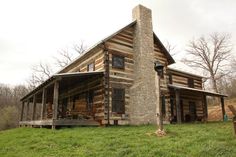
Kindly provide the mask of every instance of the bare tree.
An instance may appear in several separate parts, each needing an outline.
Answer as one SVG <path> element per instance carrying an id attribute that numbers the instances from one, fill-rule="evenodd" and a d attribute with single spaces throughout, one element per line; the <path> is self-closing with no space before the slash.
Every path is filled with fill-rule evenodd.
<path id="1" fill-rule="evenodd" d="M 86 51 L 87 47 L 84 43 L 85 42 L 81 41 L 80 44 L 74 44 L 73 47 L 76 52 L 80 55 L 84 53 Z"/>
<path id="2" fill-rule="evenodd" d="M 176 46 L 174 46 L 171 44 L 169 44 L 171 43 L 167 41 L 165 44 L 165 47 L 168 52 L 173 56 L 177 54 L 173 52 L 175 50 Z"/>
<path id="3" fill-rule="evenodd" d="M 31 90 L 38 86 L 40 84 L 41 84 L 52 75 L 55 70 L 52 65 L 45 63 L 40 62 L 39 64 L 35 65 L 31 68 L 32 72 L 31 76 L 30 77 L 27 82 L 28 82 L 28 86 Z M 79 43 L 81 44 L 74 44 L 73 46 L 73 50 L 75 51 L 69 51 L 69 49 L 68 48 L 59 50 L 58 53 L 58 54 L 55 58 L 54 56 L 56 66 L 62 68 L 66 66 L 71 63 L 74 58 L 75 60 L 75 57 L 84 53 L 85 51 L 85 47 L 83 42 Z"/>
<path id="4" fill-rule="evenodd" d="M 58 56 L 54 57 L 57 66 L 62 68 L 66 66 L 71 63 L 73 59 L 79 55 L 79 56 L 83 54 L 85 52 L 86 48 L 83 42 L 82 43 L 82 40 L 80 44 L 74 44 L 73 46 L 73 50 L 75 51 L 69 51 L 68 48 L 59 50 L 58 52 Z"/>
<path id="5" fill-rule="evenodd" d="M 58 51 L 58 56 L 54 57 L 55 60 L 57 65 L 58 66 L 62 68 L 66 66 L 72 61 L 74 57 L 73 53 L 69 52 L 68 49 L 68 48 L 66 49 L 62 49 Z"/>
<path id="6" fill-rule="evenodd" d="M 230 40 L 231 38 L 229 34 L 224 34 L 214 33 L 210 35 L 207 38 L 203 36 L 196 40 L 194 40 L 190 41 L 188 47 L 187 52 L 188 50 L 188 55 L 183 60 L 185 63 L 197 68 L 199 68 L 206 72 L 211 82 L 211 85 L 215 92 L 219 92 L 217 85 L 218 81 L 225 76 L 230 73 L 230 68 L 228 68 L 230 64 L 230 60 L 232 48 L 232 45 Z"/>
<path id="7" fill-rule="evenodd" d="M 49 64 L 40 62 L 38 65 L 34 65 L 31 70 L 32 70 L 32 72 L 31 76 L 27 82 L 28 82 L 28 85 L 30 89 L 33 89 L 50 77 L 53 73 L 53 71 L 50 65 Z"/>

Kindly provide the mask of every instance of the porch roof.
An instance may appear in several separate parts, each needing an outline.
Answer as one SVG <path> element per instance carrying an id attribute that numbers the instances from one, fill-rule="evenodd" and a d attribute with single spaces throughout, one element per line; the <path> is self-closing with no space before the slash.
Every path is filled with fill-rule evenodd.
<path id="1" fill-rule="evenodd" d="M 90 72 L 79 72 L 65 73 L 55 74 L 51 76 L 51 77 L 46 80 L 41 84 L 34 89 L 22 98 L 21 97 L 21 101 L 23 101 L 28 98 L 32 96 L 33 94 L 37 93 L 44 88 L 48 87 L 49 86 L 56 80 L 60 80 L 64 79 L 62 80 L 73 78 L 81 78 L 81 79 L 86 77 L 102 75 L 104 74 L 104 71 L 92 71 Z"/>
<path id="2" fill-rule="evenodd" d="M 214 92 L 204 90 L 200 89 L 186 87 L 170 84 L 168 84 L 168 87 L 171 88 L 176 89 L 180 89 L 190 91 L 200 92 L 210 96 L 227 97 L 229 97 L 227 95 Z"/>

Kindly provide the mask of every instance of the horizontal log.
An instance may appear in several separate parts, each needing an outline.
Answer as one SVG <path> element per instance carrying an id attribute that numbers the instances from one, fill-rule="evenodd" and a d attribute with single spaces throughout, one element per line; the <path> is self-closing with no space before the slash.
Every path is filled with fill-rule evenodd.
<path id="1" fill-rule="evenodd" d="M 107 44 L 109 51 L 112 50 L 125 53 L 125 54 L 128 53 L 133 53 L 133 49 L 129 47 L 116 44 L 115 43 L 107 42 Z"/>

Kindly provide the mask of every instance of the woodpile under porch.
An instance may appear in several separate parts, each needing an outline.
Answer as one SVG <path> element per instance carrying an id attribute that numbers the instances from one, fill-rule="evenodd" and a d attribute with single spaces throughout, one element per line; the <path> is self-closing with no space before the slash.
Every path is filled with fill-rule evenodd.
<path id="1" fill-rule="evenodd" d="M 104 117 L 103 104 L 104 97 L 103 72 L 86 72 L 82 73 L 80 72 L 74 73 L 58 74 L 54 75 L 46 81 L 23 98 L 21 99 L 22 103 L 21 117 L 19 122 L 20 126 L 52 126 L 53 129 L 57 126 L 84 125 L 100 125 L 101 121 Z"/>

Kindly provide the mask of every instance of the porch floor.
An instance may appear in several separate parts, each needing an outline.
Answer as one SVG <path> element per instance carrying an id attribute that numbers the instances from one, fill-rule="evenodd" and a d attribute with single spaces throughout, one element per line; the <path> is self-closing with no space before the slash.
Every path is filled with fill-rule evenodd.
<path id="1" fill-rule="evenodd" d="M 53 125 L 58 126 L 97 126 L 101 125 L 97 121 L 88 119 L 89 120 L 73 119 L 58 119 L 56 120 L 50 119 L 46 120 L 36 120 L 24 121 L 20 121 L 19 124 L 20 126 L 24 125 L 39 126 L 49 126 Z"/>

